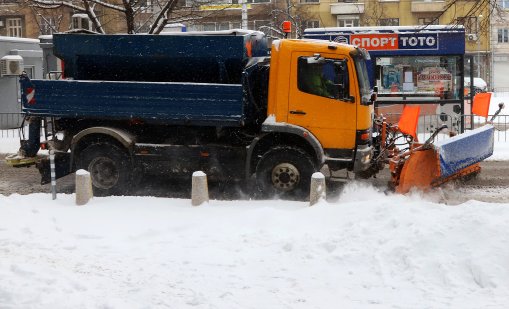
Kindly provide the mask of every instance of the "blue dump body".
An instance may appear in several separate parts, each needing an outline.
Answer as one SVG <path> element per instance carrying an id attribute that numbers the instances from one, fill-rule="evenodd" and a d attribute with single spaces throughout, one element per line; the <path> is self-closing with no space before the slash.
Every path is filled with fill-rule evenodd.
<path id="1" fill-rule="evenodd" d="M 448 139 L 436 142 L 434 146 L 439 156 L 440 164 L 440 177 L 444 178 L 452 175 L 463 169 L 479 162 L 489 157 L 493 154 L 494 144 L 494 127 L 491 125 L 487 125 Z"/>
<path id="2" fill-rule="evenodd" d="M 180 124 L 212 125 L 219 121 L 224 125 L 237 126 L 243 121 L 244 113 L 243 94 L 242 85 L 177 83 L 89 81 L 53 80 L 32 80 L 35 90 L 35 104 L 30 105 L 24 101 L 24 109 L 31 114 L 45 116 L 68 117 L 80 117 L 100 119 L 125 119 L 134 118 L 147 121 Z"/>
<path id="3" fill-rule="evenodd" d="M 250 71 L 248 65 L 253 62 L 252 58 L 268 56 L 267 42 L 262 33 L 249 31 L 217 35 L 107 35 L 61 34 L 54 35 L 54 54 L 64 61 L 64 73 L 66 80 L 22 80 L 22 92 L 29 88 L 35 89 L 35 103 L 30 104 L 23 99 L 23 110 L 29 115 L 52 116 L 74 118 L 115 119 L 137 119 L 153 123 L 220 126 L 243 126 L 252 109 L 247 90 Z"/>

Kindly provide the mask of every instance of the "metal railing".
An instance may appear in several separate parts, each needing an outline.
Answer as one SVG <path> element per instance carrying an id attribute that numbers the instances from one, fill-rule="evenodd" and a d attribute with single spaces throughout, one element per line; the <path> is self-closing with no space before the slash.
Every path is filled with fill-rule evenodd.
<path id="1" fill-rule="evenodd" d="M 432 114 L 434 115 L 424 115 L 420 116 L 418 126 L 418 133 L 423 134 L 425 139 L 433 133 L 435 129 L 439 127 L 443 124 L 447 125 L 450 131 L 460 132 L 461 119 L 464 118 L 465 131 L 471 130 L 484 124 L 486 120 L 483 117 L 471 115 L 462 115 L 453 116 L 444 114 L 440 115 Z M 20 113 L 0 113 L 0 138 L 16 138 L 20 136 L 20 126 L 22 123 L 24 114 Z M 509 115 L 498 115 L 493 122 L 496 129 L 495 134 L 495 141 L 508 142 L 509 140 Z M 387 114 L 386 117 L 391 121 L 396 122 L 400 115 L 398 114 Z M 487 118 L 491 120 L 491 115 Z"/>
<path id="2" fill-rule="evenodd" d="M 24 114 L 20 113 L 0 113 L 0 138 L 9 138 L 18 137 L 20 132 L 19 131 L 23 121 Z"/>
<path id="3" fill-rule="evenodd" d="M 480 127 L 486 123 L 486 118 L 475 115 L 459 115 L 453 116 L 445 114 L 438 115 L 434 114 L 432 115 L 421 115 L 418 122 L 417 133 L 425 139 L 426 139 L 439 127 L 444 124 L 448 125 L 448 130 L 445 131 L 437 136 L 438 139 L 448 138 L 448 133 L 452 131 L 458 133 L 461 131 L 461 121 L 463 118 L 464 128 L 464 132 Z M 509 115 L 498 115 L 493 122 L 494 127 L 496 128 L 495 133 L 495 141 L 505 142 L 509 142 Z M 401 114 L 387 114 L 386 116 L 389 121 L 393 121 L 395 123 L 399 118 Z M 487 119 L 490 120 L 493 115 L 489 115 Z"/>

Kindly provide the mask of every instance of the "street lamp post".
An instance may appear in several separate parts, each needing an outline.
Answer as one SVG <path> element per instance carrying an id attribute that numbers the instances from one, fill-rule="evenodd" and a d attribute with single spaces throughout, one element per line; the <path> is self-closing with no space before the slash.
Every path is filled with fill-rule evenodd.
<path id="1" fill-rule="evenodd" d="M 241 28 L 245 30 L 249 29 L 248 28 L 248 24 L 247 9 L 247 0 L 242 0 L 241 15 L 241 21 L 242 19 Z"/>
<path id="2" fill-rule="evenodd" d="M 480 15 L 479 15 L 477 19 L 477 36 L 478 34 L 477 43 L 477 77 L 481 77 L 480 74 L 480 64 L 481 60 L 480 51 L 480 42 L 481 38 L 480 23 L 480 19 L 484 16 Z M 473 84 L 473 81 L 472 82 Z"/>

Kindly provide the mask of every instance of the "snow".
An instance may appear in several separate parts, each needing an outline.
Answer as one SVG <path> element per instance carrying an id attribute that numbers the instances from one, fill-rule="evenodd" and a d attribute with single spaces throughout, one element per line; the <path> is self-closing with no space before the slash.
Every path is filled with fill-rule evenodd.
<path id="1" fill-rule="evenodd" d="M 319 172 L 316 172 L 312 174 L 312 178 L 315 179 L 325 179 L 325 177 L 323 173 Z"/>
<path id="2" fill-rule="evenodd" d="M 378 308 L 504 308 L 509 300 L 508 233 L 503 233 L 509 223 L 509 205 L 471 201 L 457 206 L 447 206 L 438 202 L 435 194 L 386 195 L 369 186 L 352 182 L 335 203 L 322 201 L 311 208 L 305 202 L 273 201 L 212 201 L 204 206 L 192 207 L 189 200 L 146 197 L 119 197 L 93 198 L 87 206 L 76 207 L 72 195 L 61 195 L 54 201 L 46 194 L 0 196 L 0 308 L 331 308 L 365 308 L 372 305 Z"/>
<path id="3" fill-rule="evenodd" d="M 20 146 L 20 143 L 19 138 L 17 132 L 16 133 L 10 134 L 8 135 L 10 136 L 1 136 L 0 134 L 0 153 L 17 153 L 18 150 Z"/>
<path id="4" fill-rule="evenodd" d="M 500 115 L 509 115 L 509 97 L 507 93 L 498 93 L 494 92 L 492 94 L 489 109 L 489 115 L 493 115 L 498 111 L 499 107 L 499 103 L 504 103 L 504 108 L 501 110 Z"/>
<path id="5" fill-rule="evenodd" d="M 89 175 L 91 174 L 87 171 L 83 169 L 80 169 L 76 171 L 75 174 L 78 175 L 84 176 L 85 175 Z"/>
<path id="6" fill-rule="evenodd" d="M 41 194 L 0 196 L 0 308 L 304 308 L 505 308 L 509 300 L 509 234 L 504 232 L 509 224 L 509 204 L 471 201 L 455 206 L 444 205 L 441 190 L 426 194 L 415 192 L 405 195 L 387 195 L 370 185 L 353 182 L 347 185 L 340 196 L 322 200 L 312 207 L 306 202 L 271 200 L 210 201 L 197 207 L 191 206 L 191 200 L 148 197 L 94 197 L 86 206 L 76 207 L 74 194 L 59 194 L 55 201 L 50 194 Z M 495 141 L 493 160 L 509 160 L 509 142 Z M 15 153 L 20 143 L 16 137 L 1 139 L 0 153 Z"/>

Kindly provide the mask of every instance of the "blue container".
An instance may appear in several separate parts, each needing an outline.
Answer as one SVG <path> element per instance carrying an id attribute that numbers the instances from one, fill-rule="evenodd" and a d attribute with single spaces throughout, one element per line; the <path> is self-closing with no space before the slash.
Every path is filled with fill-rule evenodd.
<path id="1" fill-rule="evenodd" d="M 247 31 L 230 32 L 211 35 L 178 33 L 170 35 L 101 35 L 79 34 L 54 34 L 54 54 L 63 60 L 65 65 L 64 77 L 71 77 L 76 80 L 142 81 L 163 82 L 184 82 L 207 83 L 240 84 L 243 70 L 250 57 L 261 57 L 268 56 L 267 40 L 261 32 Z"/>

